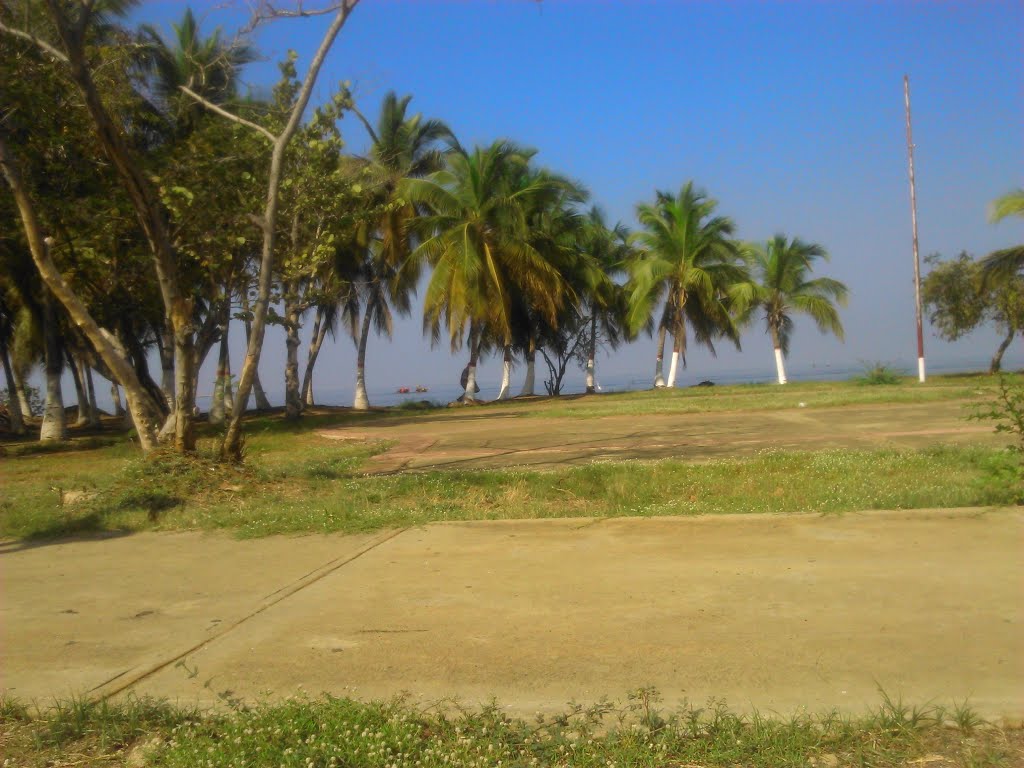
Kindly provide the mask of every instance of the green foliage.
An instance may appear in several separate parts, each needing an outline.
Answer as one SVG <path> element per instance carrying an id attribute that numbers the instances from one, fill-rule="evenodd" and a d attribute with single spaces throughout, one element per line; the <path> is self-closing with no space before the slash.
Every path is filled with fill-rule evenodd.
<path id="1" fill-rule="evenodd" d="M 854 379 L 858 383 L 864 385 L 895 385 L 902 383 L 902 376 L 897 371 L 887 364 L 877 361 L 863 363 L 863 373 Z"/>
<path id="2" fill-rule="evenodd" d="M 763 309 L 766 328 L 776 346 L 787 356 L 794 323 L 792 317 L 795 312 L 810 316 L 822 333 L 830 332 L 842 341 L 843 329 L 835 304 L 846 305 L 848 293 L 846 286 L 841 282 L 828 278 L 810 278 L 813 262 L 818 259 L 829 261 L 828 252 L 821 246 L 794 238 L 790 240 L 780 233 L 764 246 L 753 247 L 751 254 L 757 282 L 753 287 L 751 307 Z M 735 288 L 740 297 L 740 304 L 745 303 L 745 286 Z"/>
<path id="3" fill-rule="evenodd" d="M 735 225 L 731 218 L 713 215 L 718 203 L 688 181 L 676 194 L 659 191 L 655 203 L 638 205 L 637 213 L 642 228 L 634 237 L 639 253 L 630 264 L 630 291 L 628 325 L 633 334 L 649 324 L 652 314 L 664 299 L 664 305 L 659 325 L 671 333 L 685 363 L 688 336 L 714 353 L 714 340 L 722 338 L 730 339 L 739 349 L 739 331 L 730 295 L 740 285 L 749 283 L 749 275 L 733 236 Z"/>
<path id="4" fill-rule="evenodd" d="M 1018 377 L 1011 377 L 1001 374 L 994 398 L 985 403 L 977 405 L 968 418 L 995 422 L 995 432 L 1012 436 L 1014 442 L 1003 454 L 993 457 L 986 465 L 986 484 L 998 489 L 1010 490 L 1016 503 L 1024 503 L 1024 385 Z"/>

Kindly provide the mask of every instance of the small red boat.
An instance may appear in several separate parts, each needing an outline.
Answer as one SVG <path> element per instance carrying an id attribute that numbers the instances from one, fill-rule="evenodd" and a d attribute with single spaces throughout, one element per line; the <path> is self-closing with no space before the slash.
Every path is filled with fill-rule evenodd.
<path id="1" fill-rule="evenodd" d="M 397 389 L 397 393 L 401 394 L 405 394 L 410 393 L 410 389 L 407 387 L 401 387 Z"/>

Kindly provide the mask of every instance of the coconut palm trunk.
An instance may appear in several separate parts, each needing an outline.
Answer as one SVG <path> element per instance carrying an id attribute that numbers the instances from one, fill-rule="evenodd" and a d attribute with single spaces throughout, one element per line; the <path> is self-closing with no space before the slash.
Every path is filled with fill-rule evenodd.
<path id="1" fill-rule="evenodd" d="M 537 351 L 535 334 L 532 330 L 529 338 L 528 347 L 525 356 L 526 369 L 523 386 L 519 396 L 534 396 L 535 392 L 535 375 L 536 351 Z"/>
<path id="2" fill-rule="evenodd" d="M 367 394 L 365 380 L 365 365 L 366 351 L 370 329 L 372 322 L 374 309 L 372 303 L 368 303 L 364 314 L 357 353 L 356 380 L 353 408 L 357 410 L 367 410 L 370 406 Z"/>
<path id="3" fill-rule="evenodd" d="M 465 402 L 476 401 L 477 381 L 476 377 L 479 348 L 479 344 L 477 338 L 478 334 L 475 328 L 471 327 L 470 334 L 470 359 L 466 371 L 467 375 L 465 388 L 463 398 Z"/>
<path id="4" fill-rule="evenodd" d="M 771 334 L 777 371 L 777 380 L 780 385 L 786 384 L 787 380 L 784 363 L 784 355 L 782 350 L 780 337 L 777 329 L 773 327 L 771 330 Z"/>
<path id="5" fill-rule="evenodd" d="M 1000 344 L 991 362 L 989 372 L 991 374 L 995 374 L 1000 372 L 1002 359 L 1006 351 L 1016 335 L 1016 329 L 1011 328 L 1008 332 L 1007 335 Z"/>
<path id="6" fill-rule="evenodd" d="M 502 381 L 498 397 L 499 400 L 505 400 L 510 399 L 511 395 L 512 350 L 511 343 L 508 339 L 504 347 L 503 362 L 503 370 Z"/>
<path id="7" fill-rule="evenodd" d="M 22 369 L 15 365 L 12 369 L 12 373 L 15 384 L 17 399 L 21 409 L 24 418 L 30 418 L 34 416 L 28 394 L 28 385 Z"/>
<path id="8" fill-rule="evenodd" d="M 667 331 L 663 324 L 658 328 L 658 340 L 656 352 L 656 365 L 654 381 L 655 388 L 663 388 L 666 384 L 663 372 L 663 361 L 666 338 Z"/>
<path id="9" fill-rule="evenodd" d="M 111 382 L 111 397 L 113 405 L 113 414 L 115 417 L 122 418 L 126 414 L 121 399 L 119 385 L 115 382 Z"/>
<path id="10" fill-rule="evenodd" d="M 597 314 L 596 307 L 591 306 L 590 335 L 590 339 L 586 371 L 586 394 L 596 393 L 595 370 L 597 339 Z"/>
<path id="11" fill-rule="evenodd" d="M 73 384 L 75 388 L 77 414 L 74 426 L 79 427 L 86 425 L 88 422 L 88 408 L 87 397 L 81 373 L 81 369 L 77 361 L 66 346 L 64 350 L 65 361 L 72 376 Z"/>
<path id="12" fill-rule="evenodd" d="M 18 386 L 15 380 L 14 371 L 9 355 L 7 341 L 0 335 L 0 362 L 3 366 L 8 397 L 8 408 L 11 432 L 16 435 L 22 435 L 25 431 L 24 414 L 18 393 Z"/>
<path id="13" fill-rule="evenodd" d="M 95 385 L 92 372 L 92 368 L 88 363 L 83 361 L 82 367 L 84 383 L 87 396 L 88 408 L 87 418 L 89 426 L 95 427 L 100 425 L 99 411 L 96 400 Z"/>
<path id="14" fill-rule="evenodd" d="M 43 299 L 43 313 L 45 361 L 44 366 L 45 374 L 46 398 L 40 435 L 40 441 L 45 442 L 63 441 L 67 439 L 67 427 L 61 387 L 62 360 L 61 347 L 56 321 L 56 315 L 53 305 L 53 300 L 47 292 Z"/>
<path id="15" fill-rule="evenodd" d="M 313 378 L 313 373 L 320 349 L 328 331 L 328 325 L 324 320 L 324 311 L 323 307 L 318 307 L 307 358 L 307 363 L 303 378 L 301 395 L 304 405 L 309 406 L 314 405 L 314 400 L 312 384 Z"/>

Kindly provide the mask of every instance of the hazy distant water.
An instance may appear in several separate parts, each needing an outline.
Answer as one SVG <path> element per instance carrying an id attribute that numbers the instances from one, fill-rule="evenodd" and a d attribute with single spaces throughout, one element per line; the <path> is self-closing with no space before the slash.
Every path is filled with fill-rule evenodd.
<path id="1" fill-rule="evenodd" d="M 719 371 L 711 370 L 700 371 L 684 369 L 677 383 L 677 387 L 689 387 L 705 380 L 713 381 L 716 385 L 776 383 L 775 369 L 762 367 Z M 441 404 L 452 402 L 462 394 L 462 389 L 455 383 L 449 386 L 430 387 L 428 392 L 400 394 L 394 389 L 370 387 L 367 394 L 373 406 L 393 406 L 403 402 L 424 400 Z M 789 381 L 843 381 L 862 375 L 864 368 L 863 364 L 798 367 L 786 370 Z M 639 391 L 653 388 L 653 369 L 644 373 L 597 376 L 601 392 Z M 351 406 L 354 392 L 351 386 L 313 386 L 317 404 Z M 990 358 L 985 357 L 975 360 L 952 362 L 928 362 L 929 374 L 945 374 L 987 370 Z M 585 391 L 583 371 L 572 371 L 567 374 L 562 394 L 575 394 Z M 500 381 L 491 382 L 486 377 L 480 384 L 479 400 L 492 400 L 498 396 Z M 904 375 L 916 375 L 916 360 L 908 362 L 894 363 L 889 366 Z M 1004 363 L 1005 370 L 1017 370 L 1024 365 L 1024 356 L 1007 354 Z M 513 396 L 521 389 L 524 370 L 520 364 L 513 372 Z M 545 371 L 537 367 L 536 394 L 544 394 Z M 267 395 L 275 405 L 283 402 L 283 391 L 268 390 Z M 205 407 L 208 398 L 200 397 L 200 407 Z M 415 387 L 414 383 L 401 385 Z"/>
<path id="2" fill-rule="evenodd" d="M 683 369 L 677 383 L 678 387 L 690 387 L 706 379 L 717 385 L 775 383 L 775 367 L 761 366 L 756 368 L 742 368 L 731 370 Z M 396 391 L 399 386 L 415 387 L 416 381 L 396 382 L 394 388 L 369 387 L 369 399 L 373 406 L 393 406 L 403 402 L 424 400 L 445 405 L 463 394 L 454 371 L 452 385 L 430 386 L 428 392 L 400 394 Z M 787 368 L 788 378 L 792 381 L 835 381 L 848 380 L 863 373 L 864 366 L 860 364 L 826 365 Z M 644 390 L 653 388 L 653 369 L 627 374 L 600 376 L 600 362 L 598 368 L 598 383 L 602 392 L 619 392 Z M 351 406 L 353 398 L 353 384 L 327 381 L 314 381 L 314 393 L 317 404 L 325 405 Z M 928 360 L 929 374 L 955 373 L 987 370 L 990 358 L 985 356 L 975 359 L 947 362 Z M 584 391 L 584 376 L 581 370 L 567 372 L 562 394 L 575 394 Z M 500 382 L 486 375 L 480 383 L 479 399 L 492 400 L 498 396 Z M 109 412 L 113 406 L 105 380 L 97 377 L 97 401 L 100 408 Z M 1005 370 L 1018 370 L 1024 367 L 1024 354 L 1013 349 L 1004 360 Z M 916 375 L 916 360 L 894 362 L 889 366 L 905 375 Z M 209 406 L 211 382 L 205 382 L 200 385 L 199 407 L 205 411 Z M 267 387 L 267 394 L 273 405 L 283 405 L 283 387 Z M 524 369 L 520 364 L 514 369 L 512 391 L 515 396 L 521 388 Z M 544 383 L 548 372 L 538 365 L 535 392 L 545 394 Z M 68 381 L 65 385 L 65 402 L 74 403 L 74 389 Z M 271 377 L 263 375 L 264 385 L 271 383 Z"/>

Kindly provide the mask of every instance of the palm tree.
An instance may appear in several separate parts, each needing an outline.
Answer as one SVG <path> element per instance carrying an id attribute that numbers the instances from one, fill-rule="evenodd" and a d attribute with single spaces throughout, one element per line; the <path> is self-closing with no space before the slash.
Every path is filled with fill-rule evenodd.
<path id="1" fill-rule="evenodd" d="M 796 237 L 790 240 L 784 235 L 778 234 L 763 247 L 753 247 L 750 252 L 756 274 L 750 297 L 750 309 L 763 308 L 766 330 L 771 337 L 775 356 L 779 384 L 787 383 L 783 358 L 788 355 L 794 323 L 792 316 L 796 312 L 810 316 L 822 333 L 831 332 L 842 341 L 843 329 L 834 301 L 845 306 L 848 293 L 845 284 L 830 278 L 808 279 L 816 259 L 828 260 L 828 254 L 821 245 L 805 242 Z"/>
<path id="2" fill-rule="evenodd" d="M 1010 280 L 1019 273 L 1024 265 L 1024 245 L 1019 245 L 993 252 L 981 260 L 983 278 L 987 286 L 992 280 L 999 281 Z M 993 203 L 989 218 L 992 223 L 996 223 L 1009 216 L 1024 217 L 1024 189 L 1016 189 L 996 199 Z"/>
<path id="3" fill-rule="evenodd" d="M 540 207 L 539 199 L 560 196 L 561 182 L 545 172 L 527 173 L 533 153 L 506 141 L 495 141 L 491 146 L 468 153 L 458 148 L 450 154 L 447 168 L 424 179 L 412 179 L 403 187 L 410 200 L 426 205 L 432 213 L 421 220 L 425 236 L 413 255 L 424 258 L 434 267 L 425 298 L 425 325 L 437 341 L 445 325 L 454 351 L 467 334 L 470 351 L 464 399 L 475 400 L 476 368 L 481 343 L 487 338 L 497 339 L 505 353 L 506 368 L 510 368 L 513 333 L 513 301 L 517 294 L 538 313 L 554 322 L 562 294 L 562 279 L 557 269 L 545 259 L 530 240 L 529 214 Z"/>
<path id="4" fill-rule="evenodd" d="M 201 37 L 198 22 L 190 8 L 185 11 L 180 23 L 172 24 L 173 36 L 165 39 L 151 24 L 140 27 L 147 46 L 147 63 L 154 73 L 152 87 L 158 103 L 174 116 L 179 126 L 187 130 L 193 128 L 204 107 L 183 92 L 181 88 L 187 88 L 213 104 L 227 103 L 237 95 L 237 75 L 240 68 L 256 59 L 254 50 L 246 45 L 233 44 L 223 40 L 219 27 L 208 37 Z"/>
<path id="5" fill-rule="evenodd" d="M 589 306 L 590 328 L 586 373 L 586 393 L 596 392 L 595 367 L 599 334 L 615 349 L 623 336 L 625 295 L 622 287 L 613 280 L 613 275 L 623 270 L 631 255 L 628 230 L 621 222 L 609 229 L 606 224 L 603 211 L 595 205 L 588 211 L 581 244 L 587 261 L 585 274 L 587 302 Z"/>
<path id="6" fill-rule="evenodd" d="M 634 238 L 643 250 L 630 266 L 631 284 L 628 326 L 634 333 L 648 322 L 656 306 L 663 300 L 655 383 L 659 385 L 665 335 L 670 332 L 673 337 L 673 353 L 667 386 L 674 387 L 680 358 L 685 368 L 688 333 L 692 332 L 694 341 L 705 346 L 714 354 L 714 338 L 726 337 L 739 348 L 739 333 L 730 309 L 729 292 L 750 280 L 732 236 L 734 225 L 730 218 L 712 215 L 718 203 L 695 189 L 691 180 L 683 186 L 678 195 L 659 191 L 655 204 L 638 205 L 638 217 L 643 228 Z"/>
<path id="7" fill-rule="evenodd" d="M 412 97 L 407 95 L 399 99 L 393 91 L 384 96 L 376 129 L 356 110 L 371 139 L 368 171 L 376 186 L 369 202 L 382 212 L 370 222 L 369 229 L 356 237 L 359 249 L 351 279 L 356 285 L 363 308 L 363 318 L 357 345 L 357 364 L 354 409 L 364 410 L 370 407 L 365 384 L 365 363 L 367 343 L 371 326 L 390 339 L 392 328 L 392 307 L 405 316 L 411 309 L 410 297 L 415 293 L 420 274 L 420 260 L 411 258 L 412 244 L 411 222 L 420 214 L 414 203 L 400 193 L 406 180 L 421 178 L 442 169 L 446 155 L 438 148 L 441 142 L 455 143 L 453 134 L 442 121 L 423 119 L 420 114 L 407 115 L 408 107 Z"/>

